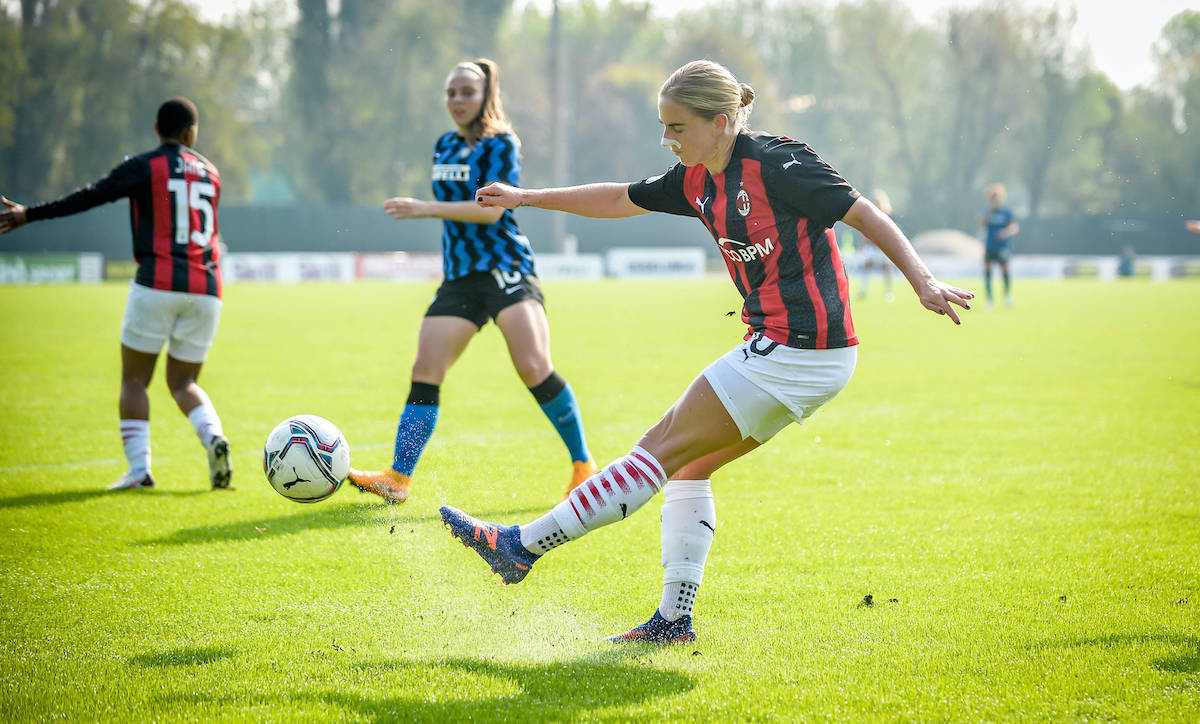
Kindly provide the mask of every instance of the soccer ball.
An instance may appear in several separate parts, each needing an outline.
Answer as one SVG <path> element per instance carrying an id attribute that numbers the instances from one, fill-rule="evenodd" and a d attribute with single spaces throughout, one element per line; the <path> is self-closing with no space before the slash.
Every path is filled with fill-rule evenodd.
<path id="1" fill-rule="evenodd" d="M 272 487 L 283 496 L 297 502 L 312 503 L 326 499 L 337 491 L 348 474 L 350 454 L 348 443 L 335 425 L 322 417 L 311 415 L 300 415 L 283 420 L 268 436 L 263 453 L 263 470 Z"/>

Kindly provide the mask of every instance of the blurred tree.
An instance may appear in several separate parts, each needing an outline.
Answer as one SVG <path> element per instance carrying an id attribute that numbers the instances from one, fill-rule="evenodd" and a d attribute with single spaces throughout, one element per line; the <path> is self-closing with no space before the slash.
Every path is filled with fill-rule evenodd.
<path id="1" fill-rule="evenodd" d="M 633 179 L 658 172 L 669 163 L 670 155 L 656 153 L 658 134 L 656 91 L 666 76 L 655 56 L 663 41 L 661 25 L 653 20 L 647 3 L 615 0 L 604 6 L 587 0 L 562 6 L 564 42 L 566 52 L 568 120 L 567 145 L 569 150 L 568 177 L 570 183 Z M 523 142 L 523 184 L 533 186 L 552 184 L 549 36 L 549 18 L 530 6 L 521 14 L 511 17 L 501 36 L 498 57 L 504 74 L 505 106 Z"/>
<path id="2" fill-rule="evenodd" d="M 932 190 L 930 211 L 949 225 L 970 228 L 982 202 L 981 188 L 988 182 L 1006 180 L 993 173 L 987 174 L 989 157 L 999 141 L 1013 130 L 1010 123 L 1020 112 L 1027 99 L 1034 64 L 1027 39 L 1022 32 L 1023 16 L 1018 8 L 1006 5 L 982 6 L 971 8 L 955 8 L 948 11 L 945 61 L 941 73 L 946 125 L 937 124 L 938 152 L 932 159 L 937 165 L 936 183 Z"/>
<path id="3" fill-rule="evenodd" d="M 128 0 L 22 0 L 20 24 L 6 17 L 1 32 L 17 38 L 15 44 L 0 46 L 0 66 L 26 68 L 0 91 L 0 154 L 5 170 L 4 186 L 35 201 L 55 196 L 105 173 L 125 156 L 153 147 L 156 142 L 153 128 L 157 106 L 169 96 L 184 95 L 196 102 L 201 114 L 199 149 L 222 169 L 224 200 L 249 198 L 249 172 L 264 161 L 267 144 L 253 129 L 257 116 L 247 98 L 269 95 L 270 79 L 259 75 L 253 63 L 269 27 L 266 10 L 246 15 L 247 22 L 214 27 L 198 20 L 190 6 L 180 0 L 155 0 L 145 3 Z"/>
<path id="4" fill-rule="evenodd" d="M 838 41 L 836 61 L 836 85 L 829 90 L 834 120 L 846 160 L 841 169 L 865 193 L 872 187 L 884 187 L 910 224 L 918 224 L 932 216 L 928 201 L 933 198 L 939 169 L 931 162 L 941 156 L 934 148 L 945 140 L 929 130 L 945 124 L 946 106 L 933 79 L 939 76 L 940 50 L 935 32 L 918 25 L 907 8 L 880 0 L 839 4 L 834 16 Z"/>
<path id="5" fill-rule="evenodd" d="M 1080 111 L 1089 107 L 1081 104 L 1084 87 L 1080 85 L 1083 64 L 1072 45 L 1071 35 L 1076 19 L 1073 12 L 1064 14 L 1055 8 L 1041 14 L 1029 14 L 1021 24 L 1031 54 L 1030 77 L 1025 96 L 1019 106 L 1022 115 L 1015 120 L 1017 132 L 1010 136 L 1008 145 L 1020 163 L 1013 176 L 1022 179 L 1028 194 L 1028 216 L 1033 219 L 1039 218 L 1045 198 L 1051 167 L 1070 150 L 1068 135 L 1073 129 L 1077 135 L 1085 132 L 1089 120 L 1080 116 Z"/>
<path id="6" fill-rule="evenodd" d="M 1200 10 L 1183 10 L 1167 22 L 1155 47 L 1155 54 L 1159 70 L 1159 85 L 1172 103 L 1171 130 L 1158 139 L 1174 150 L 1163 155 L 1161 174 L 1166 198 L 1174 202 L 1169 210 L 1194 215 L 1200 207 L 1200 103 Z"/>
<path id="7" fill-rule="evenodd" d="M 452 127 L 442 103 L 444 78 L 456 61 L 480 57 L 495 47 L 494 39 L 511 0 L 461 0 L 433 4 L 420 0 L 342 0 L 336 14 L 331 14 L 329 0 L 297 0 L 300 15 L 293 33 L 292 52 L 293 73 L 285 103 L 291 108 L 288 141 L 280 162 L 291 181 L 306 197 L 321 201 L 375 204 L 396 193 L 429 195 L 428 162 L 436 136 Z"/>

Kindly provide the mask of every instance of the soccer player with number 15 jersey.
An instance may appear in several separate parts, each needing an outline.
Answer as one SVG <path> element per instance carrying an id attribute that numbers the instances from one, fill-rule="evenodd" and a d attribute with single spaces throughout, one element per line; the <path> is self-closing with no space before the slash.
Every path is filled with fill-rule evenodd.
<path id="1" fill-rule="evenodd" d="M 134 255 L 139 267 L 131 286 L 121 333 L 122 375 L 120 398 L 120 429 L 129 469 L 109 490 L 151 488 L 155 483 L 151 470 L 148 387 L 162 346 L 167 343 L 166 381 L 179 408 L 188 417 L 207 453 L 212 488 L 229 488 L 232 475 L 229 444 L 214 406 L 197 380 L 218 326 L 221 304 L 217 209 L 220 192 L 220 173 L 212 163 L 192 149 L 198 134 L 198 111 L 192 102 L 183 98 L 171 98 L 158 108 L 155 127 L 161 143 L 156 149 L 126 159 L 103 178 L 54 201 L 27 207 L 0 196 L 0 235 L 27 223 L 75 214 L 123 198 L 129 198 Z"/>

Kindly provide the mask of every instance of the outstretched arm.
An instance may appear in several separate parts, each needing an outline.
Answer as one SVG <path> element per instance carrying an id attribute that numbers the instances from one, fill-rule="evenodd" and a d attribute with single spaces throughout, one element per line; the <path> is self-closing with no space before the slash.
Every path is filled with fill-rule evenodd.
<path id="1" fill-rule="evenodd" d="M 526 189 L 513 187 L 502 183 L 492 183 L 476 191 L 476 201 L 480 207 L 501 207 L 509 209 L 525 206 L 566 212 L 582 216 L 598 218 L 621 218 L 650 213 L 631 201 L 628 194 L 628 184 L 618 183 L 601 183 L 549 189 Z"/>
<path id="2" fill-rule="evenodd" d="M 945 284 L 937 280 L 920 259 L 907 238 L 891 218 L 884 214 L 867 199 L 860 197 L 853 204 L 842 220 L 862 233 L 873 243 L 880 248 L 904 275 L 926 308 L 939 314 L 946 314 L 957 324 L 962 323 L 953 305 L 957 305 L 965 309 L 971 309 L 967 301 L 975 297 L 972 292 Z"/>
<path id="3" fill-rule="evenodd" d="M 0 234 L 7 233 L 27 223 L 25 206 L 14 202 L 0 195 L 0 201 L 6 207 L 0 210 Z"/>
<path id="4" fill-rule="evenodd" d="M 466 223 L 485 224 L 489 225 L 497 222 L 503 213 L 504 208 L 484 208 L 472 201 L 451 202 L 433 201 L 424 201 L 407 197 L 395 197 L 384 202 L 383 207 L 386 212 L 397 220 L 416 218 L 433 217 Z"/>

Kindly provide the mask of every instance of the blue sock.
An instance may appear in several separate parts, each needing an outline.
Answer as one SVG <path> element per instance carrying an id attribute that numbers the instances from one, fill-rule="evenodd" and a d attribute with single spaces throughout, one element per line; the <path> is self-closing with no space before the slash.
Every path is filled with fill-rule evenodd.
<path id="1" fill-rule="evenodd" d="M 990 301 L 992 298 L 992 275 L 989 269 L 985 274 L 985 287 L 987 299 Z"/>
<path id="2" fill-rule="evenodd" d="M 529 388 L 545 414 L 555 427 L 567 448 L 573 461 L 586 461 L 591 459 L 585 440 L 581 415 L 577 401 L 571 388 L 557 372 L 552 372 L 550 376 L 537 386 Z"/>
<path id="3" fill-rule="evenodd" d="M 400 419 L 395 438 L 393 468 L 404 475 L 411 476 L 423 451 L 435 428 L 439 411 L 439 386 L 413 382 L 409 397 Z"/>

